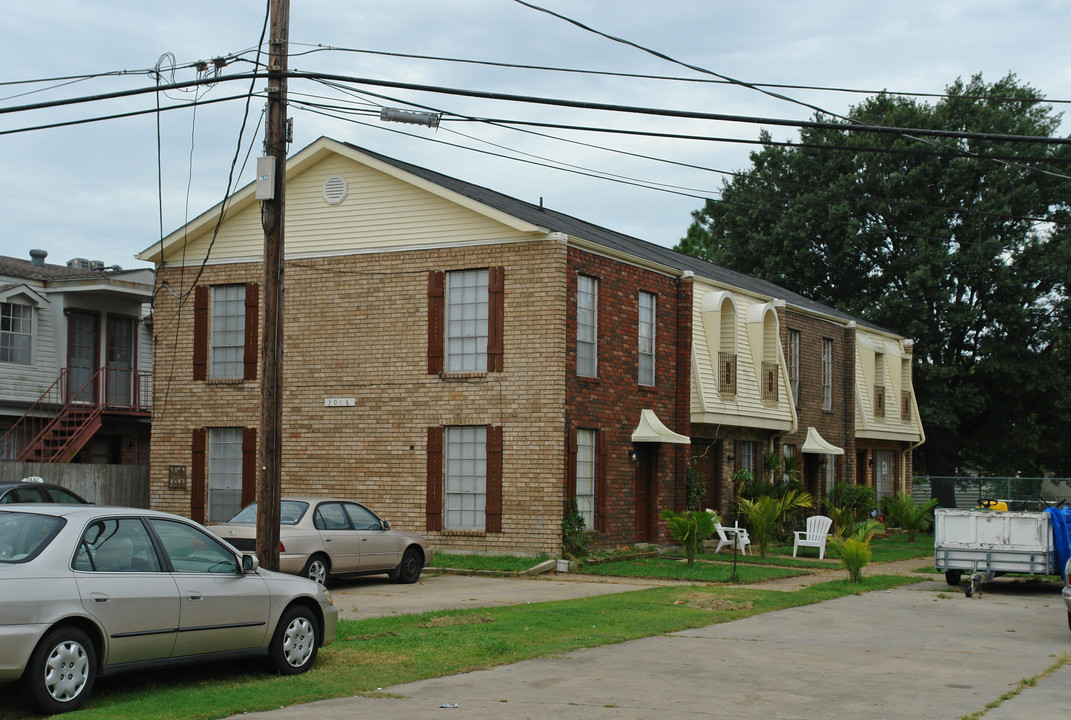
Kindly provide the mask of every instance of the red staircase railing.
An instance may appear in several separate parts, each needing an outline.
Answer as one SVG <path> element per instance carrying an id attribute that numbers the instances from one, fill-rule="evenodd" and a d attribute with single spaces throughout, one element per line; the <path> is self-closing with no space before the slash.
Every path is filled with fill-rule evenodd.
<path id="1" fill-rule="evenodd" d="M 0 439 L 0 448 L 16 449 L 14 460 L 26 462 L 69 462 L 102 425 L 102 413 L 106 411 L 139 414 L 151 414 L 152 390 L 152 373 L 124 368 L 105 367 L 98 370 L 81 388 L 71 388 L 71 374 L 68 368 L 62 369 L 58 378 L 24 414 Z"/>

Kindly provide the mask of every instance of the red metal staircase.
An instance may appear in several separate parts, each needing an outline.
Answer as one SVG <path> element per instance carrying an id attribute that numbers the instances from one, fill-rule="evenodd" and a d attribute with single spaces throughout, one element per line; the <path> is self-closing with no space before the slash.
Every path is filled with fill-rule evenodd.
<path id="1" fill-rule="evenodd" d="M 140 388 L 144 385 L 151 394 L 151 378 L 145 383 L 140 374 L 101 367 L 81 388 L 70 388 L 71 376 L 68 369 L 64 368 L 57 379 L 10 429 L 0 439 L 0 447 L 19 447 L 14 460 L 21 462 L 69 463 L 102 426 L 102 412 L 109 406 L 101 402 L 99 397 L 111 394 L 103 381 L 107 378 L 114 382 L 117 372 L 128 374 L 135 387 L 132 394 L 128 393 L 119 408 L 127 412 L 148 413 L 152 400 L 142 401 Z"/>

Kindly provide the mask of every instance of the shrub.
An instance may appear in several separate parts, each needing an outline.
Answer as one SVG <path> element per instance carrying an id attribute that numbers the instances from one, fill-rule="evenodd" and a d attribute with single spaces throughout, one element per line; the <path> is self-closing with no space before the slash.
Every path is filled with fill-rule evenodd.
<path id="1" fill-rule="evenodd" d="M 562 551 L 563 557 L 576 559 L 587 556 L 590 552 L 595 536 L 586 530 L 586 523 L 582 515 L 579 511 L 575 497 L 570 500 L 568 508 L 562 521 Z"/>

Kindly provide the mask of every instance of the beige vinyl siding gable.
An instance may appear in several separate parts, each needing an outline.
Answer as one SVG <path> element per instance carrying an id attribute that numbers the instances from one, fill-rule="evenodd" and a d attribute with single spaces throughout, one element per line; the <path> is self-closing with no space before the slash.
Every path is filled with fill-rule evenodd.
<path id="1" fill-rule="evenodd" d="M 285 249 L 287 257 L 340 255 L 361 252 L 515 241 L 533 237 L 443 197 L 341 155 L 328 152 L 318 161 L 301 166 L 300 171 L 289 176 L 286 190 Z M 230 211 L 212 247 L 210 261 L 234 261 L 256 259 L 262 255 L 264 242 L 259 203 L 243 197 Z M 200 234 L 187 241 L 184 255 L 186 264 L 199 264 L 204 258 L 212 238 L 213 223 L 206 223 L 200 227 Z M 323 198 L 323 182 L 333 174 L 346 178 L 348 193 L 340 205 L 328 205 Z M 175 265 L 183 262 L 182 243 L 175 243 L 169 250 L 166 261 Z"/>
<path id="2" fill-rule="evenodd" d="M 862 438 L 917 442 L 923 438 L 922 426 L 913 394 L 911 400 L 911 414 L 905 421 L 901 416 L 901 391 L 912 389 L 905 386 L 902 370 L 902 359 L 911 357 L 900 340 L 863 329 L 856 329 L 855 372 L 856 394 L 856 435 Z M 875 418 L 875 385 L 883 385 L 885 389 L 885 413 L 883 418 Z M 884 354 L 884 361 L 877 364 L 876 359 L 879 354 Z M 882 372 L 882 377 L 875 376 L 879 366 Z"/>
<path id="3" fill-rule="evenodd" d="M 791 430 L 796 422 L 786 382 L 787 375 L 779 346 L 771 349 L 779 366 L 780 400 L 775 404 L 763 403 L 760 385 L 762 340 L 760 322 L 758 344 L 752 343 L 747 322 L 749 308 L 766 306 L 767 300 L 731 290 L 732 303 L 718 303 L 718 312 L 703 312 L 703 299 L 709 293 L 721 293 L 724 289 L 696 281 L 693 299 L 692 388 L 692 423 L 729 423 L 739 426 Z M 723 343 L 721 309 L 735 308 L 734 337 L 737 360 L 737 386 L 735 395 L 724 395 L 718 391 L 718 358 L 712 356 Z"/>

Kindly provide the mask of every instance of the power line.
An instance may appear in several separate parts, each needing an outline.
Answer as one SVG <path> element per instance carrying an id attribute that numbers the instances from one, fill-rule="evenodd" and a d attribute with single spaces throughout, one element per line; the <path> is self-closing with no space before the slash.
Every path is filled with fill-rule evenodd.
<path id="1" fill-rule="evenodd" d="M 501 62 L 475 59 L 392 52 L 317 44 L 303 44 L 313 49 L 298 53 L 291 53 L 290 57 L 298 57 L 320 52 L 337 52 L 365 54 L 397 58 L 423 60 L 462 64 L 468 64 L 509 69 L 529 70 L 576 74 L 713 85 L 737 85 L 734 81 L 717 78 L 670 76 L 564 67 Z M 947 93 L 899 91 L 884 89 L 864 89 L 828 86 L 751 82 L 754 87 L 858 94 L 929 98 L 953 98 Z M 1005 96 L 983 96 L 957 95 L 956 98 L 1008 102 L 1063 104 L 1071 104 L 1071 100 L 1046 99 L 1033 99 Z M 299 42 L 292 45 L 304 45 Z"/>

